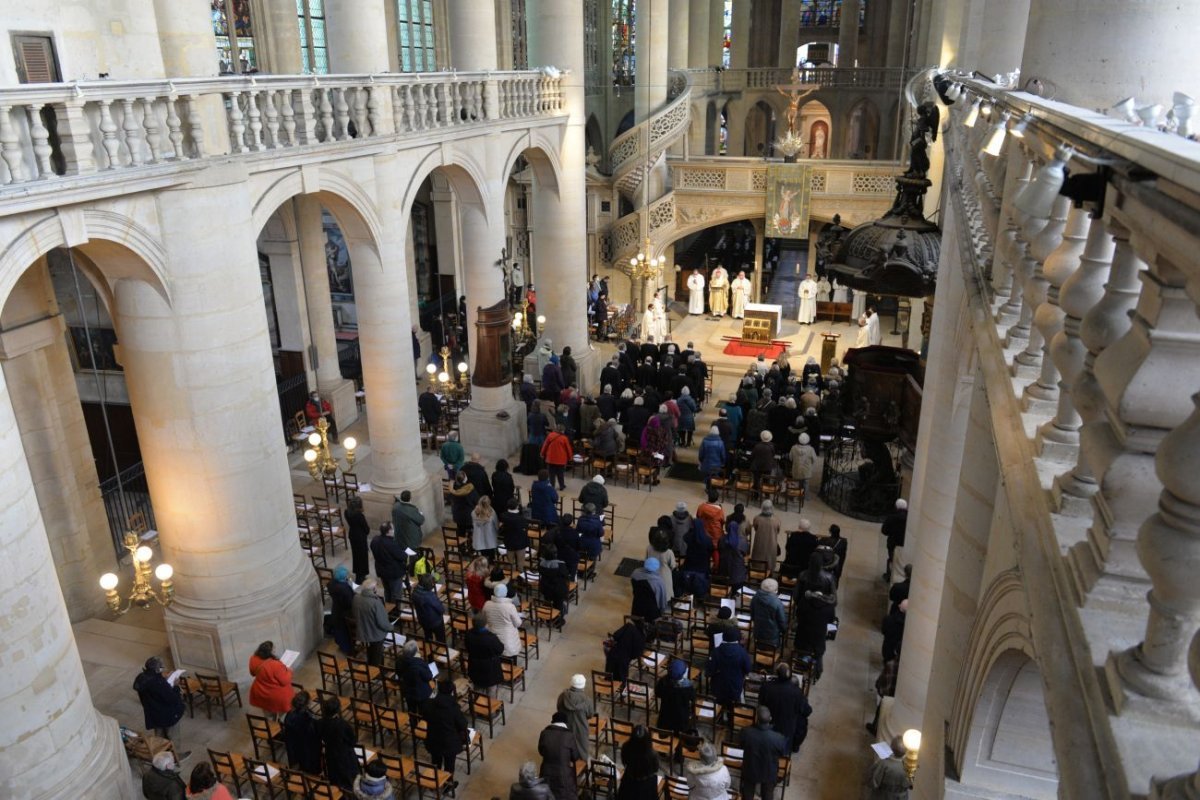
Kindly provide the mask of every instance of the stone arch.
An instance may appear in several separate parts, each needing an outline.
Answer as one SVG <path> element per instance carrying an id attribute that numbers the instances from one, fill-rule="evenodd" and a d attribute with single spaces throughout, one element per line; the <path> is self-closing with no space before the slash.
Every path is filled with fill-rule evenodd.
<path id="1" fill-rule="evenodd" d="M 778 115 L 776 108 L 766 97 L 762 97 L 752 106 L 747 110 L 744 124 L 746 151 L 746 155 L 750 157 L 765 157 L 772 154 L 775 137 Z"/>
<path id="2" fill-rule="evenodd" d="M 832 116 L 829 107 L 818 99 L 806 101 L 800 108 L 796 124 L 806 145 L 805 154 L 807 158 L 829 159 L 833 139 Z"/>
<path id="3" fill-rule="evenodd" d="M 633 110 L 629 110 L 619 121 L 613 136 L 610 142 L 613 141 L 623 133 L 633 128 L 635 123 L 635 115 Z"/>
<path id="4" fill-rule="evenodd" d="M 686 237 L 708 228 L 728 223 L 746 220 L 763 219 L 764 215 L 762 209 L 752 210 L 746 207 L 740 208 L 733 207 L 725 209 L 715 210 L 710 217 L 706 215 L 701 219 L 690 222 L 677 222 L 668 239 L 653 242 L 653 255 L 662 255 L 668 247 Z"/>
<path id="5" fill-rule="evenodd" d="M 504 169 L 501 175 L 501 182 L 506 183 L 518 158 L 524 156 L 533 170 L 535 179 L 539 186 L 550 188 L 557 194 L 560 168 L 556 151 L 544 141 L 534 141 L 534 133 L 532 130 L 529 137 L 523 137 L 514 143 L 504 161 Z"/>
<path id="6" fill-rule="evenodd" d="M 413 172 L 404 195 L 400 219 L 408 219 L 417 194 L 425 180 L 437 169 L 445 175 L 457 197 L 464 205 L 472 206 L 487 218 L 487 204 L 485 200 L 487 183 L 483 177 L 483 173 L 469 158 L 457 159 L 447 158 L 447 151 L 443 148 L 435 148 L 430 150 Z"/>
<path id="7" fill-rule="evenodd" d="M 252 205 L 252 220 L 255 231 L 261 231 L 278 208 L 291 198 L 300 194 L 319 194 L 323 205 L 333 214 L 347 238 L 362 239 L 378 242 L 382 239 L 383 226 L 374 201 L 359 184 L 336 171 L 324 167 L 314 172 L 296 169 L 283 173 L 262 192 Z"/>
<path id="8" fill-rule="evenodd" d="M 845 118 L 846 122 L 844 132 L 845 151 L 848 158 L 869 159 L 879 158 L 880 113 L 877 105 L 870 98 L 864 97 L 851 104 Z"/>
<path id="9" fill-rule="evenodd" d="M 997 798 L 1053 798 L 1057 796 L 1057 772 L 1050 726 L 1032 639 L 1024 587 L 1016 570 L 1008 570 L 995 578 L 983 594 L 955 698 L 947 738 L 950 761 L 958 780 L 947 779 L 948 797 L 951 789 L 984 789 Z"/>

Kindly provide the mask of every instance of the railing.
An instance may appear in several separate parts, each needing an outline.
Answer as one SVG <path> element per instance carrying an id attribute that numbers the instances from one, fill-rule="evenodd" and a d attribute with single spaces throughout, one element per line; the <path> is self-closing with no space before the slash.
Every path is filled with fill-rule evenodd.
<path id="1" fill-rule="evenodd" d="M 689 73 L 676 72 L 671 75 L 676 96 L 663 108 L 614 139 L 609 150 L 609 157 L 614 183 L 621 192 L 627 196 L 634 195 L 645 176 L 647 169 L 655 164 L 667 148 L 686 133 L 690 120 L 691 83 Z M 678 83 L 681 76 L 683 84 Z"/>
<path id="2" fill-rule="evenodd" d="M 712 91 L 719 93 L 747 91 L 774 91 L 776 87 L 793 83 L 797 75 L 789 68 L 749 68 L 724 70 L 698 69 L 688 70 L 696 94 L 702 94 Z M 855 68 L 815 67 L 799 70 L 799 82 L 807 84 L 814 84 L 823 89 L 835 88 L 900 91 L 915 71 L 898 68 Z"/>
<path id="3" fill-rule="evenodd" d="M 968 310 L 996 427 L 995 441 L 1022 570 L 1038 598 L 1031 625 L 1051 714 L 1063 797 L 1187 796 L 1200 782 L 1194 768 L 1200 700 L 1186 679 L 1191 646 L 1193 682 L 1200 679 L 1200 584 L 1184 565 L 1200 562 L 1200 480 L 1200 410 L 1196 368 L 1200 355 L 1200 145 L 1173 134 L 968 79 L 965 86 L 994 105 L 993 117 L 966 128 L 967 96 L 951 108 L 946 167 L 959 237 L 941 250 L 960 255 L 968 289 Z M 979 154 L 1001 111 L 1027 120 L 1024 138 L 1006 137 L 1000 158 Z M 1069 198 L 1056 192 L 1064 165 L 1070 168 Z M 1073 148 L 1055 162 L 1052 149 L 1064 143 Z M 1151 784 L 1174 773 L 1189 773 L 1156 788 Z M 1044 194 L 1041 207 L 1028 201 Z"/>
<path id="4" fill-rule="evenodd" d="M 105 508 L 116 557 L 119 561 L 127 552 L 123 542 L 124 534 L 132 528 L 131 519 L 138 514 L 149 530 L 157 529 L 145 475 L 144 464 L 139 462 L 100 483 L 99 487 Z"/>
<path id="5" fill-rule="evenodd" d="M 285 433 L 288 433 L 288 425 L 297 413 L 304 411 L 309 395 L 306 373 L 301 373 L 277 382 L 277 391 Z"/>
<path id="6" fill-rule="evenodd" d="M 105 81 L 19 87 L 0 90 L 0 186 L 31 184 L 60 177 L 183 162 L 214 156 L 240 154 L 452 128 L 500 120 L 538 117 L 562 112 L 561 76 L 535 71 L 314 76 L 261 76 L 139 81 Z"/>

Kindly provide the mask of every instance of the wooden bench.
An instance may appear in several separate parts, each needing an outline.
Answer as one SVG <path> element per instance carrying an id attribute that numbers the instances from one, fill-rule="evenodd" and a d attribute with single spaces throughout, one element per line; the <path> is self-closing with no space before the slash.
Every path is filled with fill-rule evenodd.
<path id="1" fill-rule="evenodd" d="M 853 322 L 852 313 L 853 303 L 817 302 L 816 320 L 822 320 L 827 319 L 833 322 L 843 321 L 848 324 Z"/>

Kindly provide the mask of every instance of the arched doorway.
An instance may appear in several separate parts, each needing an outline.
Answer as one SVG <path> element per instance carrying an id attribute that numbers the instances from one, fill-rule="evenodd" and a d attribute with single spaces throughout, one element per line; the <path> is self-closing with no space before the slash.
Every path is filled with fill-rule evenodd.
<path id="1" fill-rule="evenodd" d="M 847 157 L 853 159 L 871 159 L 878 158 L 880 116 L 877 106 L 868 98 L 862 98 L 852 106 L 848 118 L 845 141 Z"/>
<path id="2" fill-rule="evenodd" d="M 752 157 L 770 157 L 774 155 L 774 142 L 776 138 L 776 114 L 772 106 L 763 100 L 759 100 L 747 113 L 745 127 L 746 155 Z"/>
<path id="3" fill-rule="evenodd" d="M 817 100 L 812 100 L 801 106 L 797 124 L 805 144 L 805 157 L 815 159 L 824 159 L 829 158 L 830 146 L 832 141 L 831 116 L 829 109 L 821 102 Z"/>

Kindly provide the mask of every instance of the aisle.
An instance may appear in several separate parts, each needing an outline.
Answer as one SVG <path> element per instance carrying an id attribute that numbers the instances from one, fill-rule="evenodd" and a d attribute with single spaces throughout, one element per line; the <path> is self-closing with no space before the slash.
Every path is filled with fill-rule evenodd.
<path id="1" fill-rule="evenodd" d="M 768 295 L 764 302 L 783 306 L 783 318 L 794 321 L 798 314 L 798 290 L 801 277 L 800 272 L 807 266 L 807 249 L 798 251 L 784 251 L 781 255 L 780 261 Z"/>

